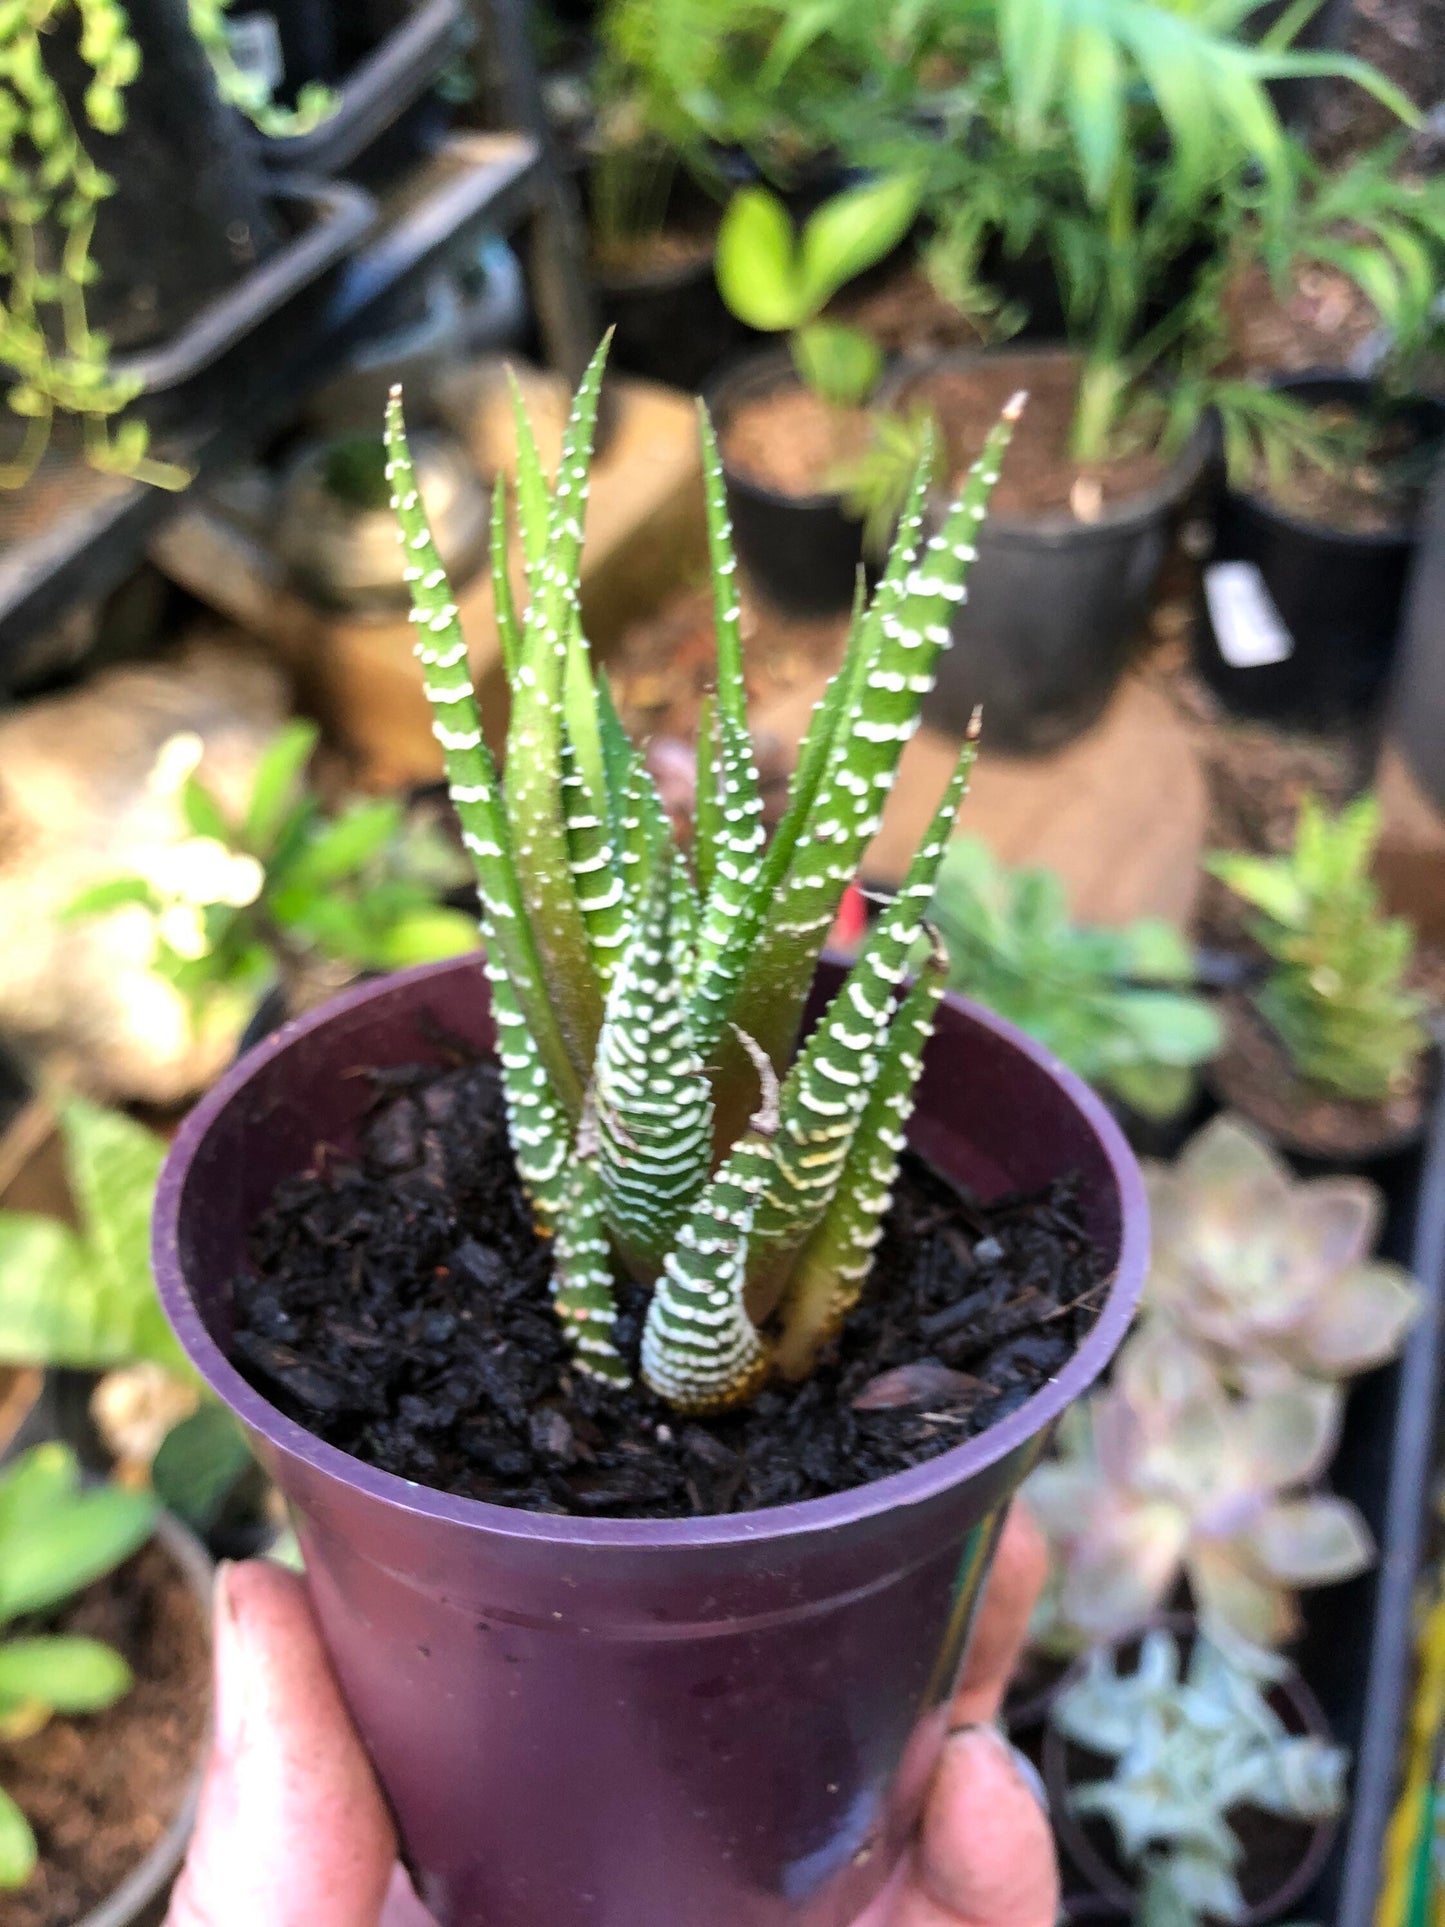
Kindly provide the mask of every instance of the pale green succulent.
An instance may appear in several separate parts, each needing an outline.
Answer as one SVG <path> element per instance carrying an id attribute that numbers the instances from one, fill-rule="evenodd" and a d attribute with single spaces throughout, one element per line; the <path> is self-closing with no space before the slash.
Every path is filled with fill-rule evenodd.
<path id="1" fill-rule="evenodd" d="M 1358 1176 L 1296 1180 L 1285 1163 L 1242 1120 L 1223 1114 L 1198 1131 L 1173 1165 L 1146 1168 L 1154 1240 L 1145 1303 L 1210 1352 L 1228 1378 L 1258 1384 L 1290 1370 L 1329 1380 L 1346 1378 L 1386 1362 L 1396 1354 L 1420 1306 L 1420 1289 L 1403 1267 L 1371 1256 L 1382 1220 L 1383 1200 L 1377 1188 Z"/>
<path id="2" fill-rule="evenodd" d="M 1334 1816 L 1343 1809 L 1348 1754 L 1319 1737 L 1292 1733 L 1268 1698 L 1267 1687 L 1288 1673 L 1282 1661 L 1222 1648 L 1204 1635 L 1195 1639 L 1186 1673 L 1175 1634 L 1157 1627 L 1143 1635 L 1135 1670 L 1121 1673 L 1112 1652 L 1092 1653 L 1082 1676 L 1062 1692 L 1049 1712 L 1052 1725 L 1070 1741 L 1116 1762 L 1110 1778 L 1070 1789 L 1075 1811 L 1108 1820 L 1125 1863 L 1144 1868 L 1151 1889 L 1165 1882 L 1175 1903 L 1175 1917 L 1238 1921 L 1247 1909 L 1237 1876 L 1244 1855 L 1229 1816 L 1245 1808 L 1287 1819 L 1314 1822 Z"/>
<path id="3" fill-rule="evenodd" d="M 1055 1576 L 1033 1632 L 1038 1645 L 1061 1653 L 1111 1638 L 1165 1606 L 1185 1577 L 1204 1625 L 1263 1649 L 1275 1648 L 1297 1631 L 1296 1590 L 1341 1581 L 1368 1567 L 1374 1551 L 1365 1523 L 1349 1501 L 1312 1489 L 1331 1460 L 1337 1441 L 1342 1396 L 1333 1384 L 1293 1377 L 1274 1386 L 1239 1395 L 1223 1387 L 1205 1357 L 1165 1323 L 1147 1319 L 1121 1350 L 1110 1387 L 1066 1413 L 1059 1427 L 1059 1455 L 1031 1474 L 1024 1491 L 1051 1544 Z"/>
<path id="4" fill-rule="evenodd" d="M 579 580 L 590 449 L 604 357 L 600 350 L 579 390 L 554 484 L 545 480 L 526 413 L 518 404 L 517 512 L 530 596 L 523 611 L 512 604 L 502 488 L 493 525 L 493 585 L 511 706 L 503 782 L 487 748 L 457 613 L 425 519 L 395 395 L 387 419 L 389 462 L 424 675 L 465 844 L 475 858 L 512 1146 L 540 1226 L 554 1241 L 554 1297 L 580 1371 L 621 1386 L 635 1367 L 613 1340 L 618 1266 L 649 1291 L 639 1358 L 643 1382 L 679 1409 L 714 1412 L 746 1400 L 772 1371 L 799 1378 L 863 1289 L 888 1206 L 921 1060 L 943 990 L 942 954 L 927 959 L 910 989 L 905 977 L 975 752 L 969 740 L 902 888 L 800 1053 L 794 1050 L 817 960 L 914 732 L 1022 397 L 1004 413 L 939 535 L 921 536 L 927 465 L 920 466 L 890 561 L 871 604 L 858 610 L 841 670 L 813 716 L 783 819 L 768 841 L 747 722 L 737 581 L 720 464 L 705 413 L 701 422 L 718 649 L 717 688 L 700 725 L 696 827 L 689 858 L 680 850 L 644 761 L 624 734 L 582 631 Z"/>

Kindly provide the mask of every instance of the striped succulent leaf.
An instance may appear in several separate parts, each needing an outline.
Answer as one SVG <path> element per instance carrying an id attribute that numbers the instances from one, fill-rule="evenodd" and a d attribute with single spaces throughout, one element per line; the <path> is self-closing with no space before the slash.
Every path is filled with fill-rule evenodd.
<path id="1" fill-rule="evenodd" d="M 895 1014 L 879 1062 L 879 1068 L 832 1203 L 792 1266 L 778 1318 L 779 1334 L 773 1358 L 774 1369 L 785 1378 L 805 1378 L 821 1347 L 834 1336 L 863 1291 L 891 1201 L 926 1046 L 947 982 L 948 956 L 935 941 L 934 949 Z"/>
<path id="2" fill-rule="evenodd" d="M 820 947 L 880 814 L 963 588 L 975 532 L 1018 408 L 1007 410 L 938 536 L 921 540 L 927 465 L 921 467 L 880 589 L 856 610 L 843 667 L 811 720 L 781 825 L 766 841 L 748 723 L 735 565 L 717 451 L 704 416 L 702 442 L 718 643 L 717 688 L 702 710 L 697 816 L 689 871 L 654 782 L 590 660 L 579 609 L 582 523 L 602 362 L 599 350 L 572 411 L 557 477 L 549 485 L 524 410 L 518 409 L 515 509 L 529 597 L 518 611 L 508 578 L 507 493 L 498 485 L 492 536 L 494 599 L 512 706 L 503 786 L 485 742 L 458 621 L 413 479 L 398 402 L 388 412 L 389 459 L 426 683 L 466 844 L 476 863 L 513 1150 L 542 1232 L 553 1235 L 556 1305 L 579 1369 L 623 1385 L 637 1368 L 651 1390 L 689 1412 L 719 1411 L 748 1397 L 770 1371 L 801 1373 L 861 1290 L 888 1201 L 922 1050 L 940 994 L 936 961 L 909 990 L 905 974 L 974 754 L 971 738 L 902 890 L 794 1063 L 796 1032 Z M 650 1290 L 639 1359 L 622 1356 L 615 1339 L 617 1265 Z"/>
<path id="3" fill-rule="evenodd" d="M 673 859 L 665 856 L 654 872 L 646 901 L 632 921 L 627 944 L 611 986 L 597 1056 L 594 1092 L 606 1218 L 623 1261 L 645 1282 L 655 1277 L 679 1225 L 709 1177 L 712 1140 L 712 1097 L 710 1083 L 690 1035 L 674 937 Z"/>

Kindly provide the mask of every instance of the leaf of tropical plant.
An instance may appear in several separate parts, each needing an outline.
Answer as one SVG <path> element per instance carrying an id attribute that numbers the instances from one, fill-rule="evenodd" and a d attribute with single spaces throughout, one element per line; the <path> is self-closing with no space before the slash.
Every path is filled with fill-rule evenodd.
<path id="1" fill-rule="evenodd" d="M 719 290 L 729 310 L 747 325 L 768 332 L 790 331 L 808 317 L 793 225 L 781 200 L 767 188 L 753 186 L 740 189 L 730 201 L 720 224 L 715 257 L 715 272 Z"/>
<path id="2" fill-rule="evenodd" d="M 234 841 L 235 830 L 211 789 L 193 773 L 183 784 L 180 797 L 184 819 L 188 828 L 194 835 L 211 838 L 227 847 Z"/>
<path id="3" fill-rule="evenodd" d="M 294 800 L 304 771 L 314 753 L 320 731 L 309 722 L 294 718 L 271 740 L 258 761 L 247 807 L 240 827 L 240 842 L 246 850 L 260 859 L 268 857 Z"/>
<path id="4" fill-rule="evenodd" d="M 65 921 L 77 920 L 103 914 L 119 907 L 135 904 L 157 907 L 157 899 L 152 885 L 141 877 L 114 877 L 84 890 L 67 904 L 62 914 Z"/>
<path id="5" fill-rule="evenodd" d="M 1123 150 L 1125 77 L 1117 43 L 1108 32 L 1084 18 L 1076 18 L 1069 38 L 1068 55 L 1069 84 L 1065 98 L 1066 113 L 1079 155 L 1087 196 L 1096 207 L 1102 207 L 1108 197 Z"/>
<path id="6" fill-rule="evenodd" d="M 793 362 L 804 383 L 833 407 L 861 406 L 876 385 L 883 369 L 883 354 L 874 340 L 864 331 L 833 322 L 814 321 L 795 331 L 790 344 Z"/>
<path id="7" fill-rule="evenodd" d="M 372 948 L 376 963 L 382 970 L 399 970 L 468 953 L 478 947 L 478 926 L 475 918 L 464 912 L 443 906 L 428 906 L 390 920 Z"/>
<path id="8" fill-rule="evenodd" d="M 1037 146 L 1048 130 L 1049 112 L 1058 94 L 1069 0 L 997 0 L 997 34 L 1013 101 L 1015 133 L 1024 148 Z"/>
<path id="9" fill-rule="evenodd" d="M 0 1640 L 0 1699 L 34 1700 L 60 1714 L 82 1714 L 103 1710 L 121 1697 L 133 1682 L 130 1668 L 117 1652 L 97 1640 L 72 1636 L 43 1636 Z"/>
<path id="10" fill-rule="evenodd" d="M 918 216 L 924 182 L 917 174 L 898 173 L 846 189 L 827 200 L 805 222 L 801 236 L 797 286 L 800 309 L 793 326 L 817 314 L 845 284 L 889 254 L 904 239 Z"/>
<path id="11" fill-rule="evenodd" d="M 37 1863 L 38 1850 L 34 1835 L 22 1812 L 10 1796 L 0 1787 L 0 1890 L 14 1890 L 26 1885 Z"/>
<path id="12" fill-rule="evenodd" d="M 124 1115 L 71 1095 L 61 1105 L 60 1122 L 71 1186 L 79 1213 L 97 1307 L 97 1338 L 102 1340 L 107 1324 L 115 1341 L 128 1332 L 128 1359 L 153 1361 L 186 1377 L 191 1370 L 162 1310 L 150 1267 L 150 1218 L 166 1145 L 158 1136 Z"/>
<path id="13" fill-rule="evenodd" d="M 81 1475 L 78 1461 L 72 1449 L 54 1440 L 33 1448 L 0 1472 L 0 1541 L 59 1508 L 79 1489 Z"/>
<path id="14" fill-rule="evenodd" d="M 78 1494 L 56 1510 L 27 1520 L 23 1531 L 6 1531 L 0 1569 L 0 1626 L 23 1614 L 47 1610 L 120 1565 L 145 1543 L 153 1528 L 157 1505 L 149 1495 L 107 1486 Z"/>
<path id="15" fill-rule="evenodd" d="M 210 1532 L 239 1481 L 255 1469 L 255 1462 L 240 1425 L 228 1409 L 209 1397 L 189 1416 L 172 1427 L 157 1452 L 151 1468 L 151 1485 L 161 1503 L 201 1534 Z"/>
<path id="16" fill-rule="evenodd" d="M 59 1221 L 31 1214 L 7 1211 L 0 1215 L 0 1359 L 11 1365 L 45 1366 L 62 1365 L 85 1369 L 118 1362 L 126 1353 L 107 1354 L 98 1342 L 94 1326 L 94 1295 L 89 1287 L 87 1255 L 77 1233 Z"/>

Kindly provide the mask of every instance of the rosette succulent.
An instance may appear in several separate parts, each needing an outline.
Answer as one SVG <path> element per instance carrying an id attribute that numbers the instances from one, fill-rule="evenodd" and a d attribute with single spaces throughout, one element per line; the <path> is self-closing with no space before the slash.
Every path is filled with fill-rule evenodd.
<path id="1" fill-rule="evenodd" d="M 1224 1114 L 1198 1132 L 1173 1165 L 1147 1168 L 1153 1247 L 1146 1303 L 1208 1352 L 1230 1379 L 1257 1382 L 1292 1371 L 1332 1380 L 1352 1376 L 1393 1358 L 1420 1306 L 1416 1282 L 1398 1265 L 1372 1257 L 1384 1207 L 1378 1188 L 1356 1176 L 1297 1181 L 1283 1161 L 1241 1120 Z"/>
<path id="2" fill-rule="evenodd" d="M 634 1375 L 680 1410 L 709 1413 L 746 1401 L 771 1371 L 800 1377 L 861 1292 L 888 1205 L 925 1043 L 943 992 L 944 961 L 929 956 L 910 987 L 906 976 L 975 752 L 969 739 L 904 884 L 800 1052 L 794 1051 L 817 960 L 915 728 L 1021 399 L 1004 412 L 940 534 L 922 541 L 923 466 L 878 590 L 854 619 L 844 663 L 805 736 L 785 816 L 768 841 L 747 722 L 737 581 L 719 459 L 705 414 L 701 422 L 717 635 L 717 686 L 700 728 L 696 823 L 690 858 L 679 848 L 645 763 L 624 733 L 584 638 L 578 589 L 590 447 L 604 358 L 599 350 L 575 400 L 554 484 L 545 479 L 525 411 L 518 407 L 517 515 L 529 597 L 515 608 L 508 576 L 506 506 L 499 486 L 493 540 L 495 610 L 512 700 L 502 783 L 485 738 L 457 614 L 414 481 L 398 395 L 388 413 L 389 465 L 434 727 L 481 890 L 483 929 L 513 1149 L 542 1233 L 553 1238 L 555 1302 L 580 1370 L 621 1385 Z M 613 1343 L 619 1269 L 649 1292 L 639 1360 Z"/>
<path id="3" fill-rule="evenodd" d="M 1151 1901 L 1145 1917 L 1165 1918 L 1160 1889 L 1166 1887 L 1175 1904 L 1168 1918 L 1238 1921 L 1247 1911 L 1238 1876 L 1245 1854 L 1230 1817 L 1243 1809 L 1311 1823 L 1340 1813 L 1345 1799 L 1346 1751 L 1317 1736 L 1290 1732 L 1267 1690 L 1289 1671 L 1279 1660 L 1225 1650 L 1206 1637 L 1196 1637 L 1185 1669 L 1177 1638 L 1164 1628 L 1145 1632 L 1133 1671 L 1121 1670 L 1114 1652 L 1096 1652 L 1051 1709 L 1050 1722 L 1067 1740 L 1116 1762 L 1110 1778 L 1070 1788 L 1075 1811 L 1107 1820 L 1126 1864 L 1144 1869 Z"/>
<path id="4" fill-rule="evenodd" d="M 1184 1577 L 1204 1625 L 1260 1648 L 1274 1648 L 1297 1631 L 1296 1590 L 1350 1578 L 1367 1566 L 1374 1552 L 1364 1521 L 1348 1501 L 1312 1489 L 1328 1465 L 1336 1446 L 1341 1399 L 1335 1385 L 1300 1378 L 1239 1396 L 1224 1389 L 1203 1356 L 1161 1322 L 1150 1321 L 1124 1347 L 1108 1390 L 1067 1412 L 1059 1425 L 1060 1455 L 1031 1474 L 1024 1491 L 1055 1553 L 1055 1576 L 1034 1633 L 1038 1644 L 1062 1653 L 1107 1640 L 1165 1606 Z"/>

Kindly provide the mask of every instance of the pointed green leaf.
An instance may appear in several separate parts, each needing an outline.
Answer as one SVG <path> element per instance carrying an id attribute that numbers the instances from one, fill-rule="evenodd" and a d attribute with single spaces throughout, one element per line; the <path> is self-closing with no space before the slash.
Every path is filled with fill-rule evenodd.
<path id="1" fill-rule="evenodd" d="M 121 1697 L 133 1683 L 130 1668 L 118 1653 L 95 1639 L 70 1636 L 41 1636 L 0 1641 L 0 1700 L 35 1701 L 60 1714 L 82 1714 L 103 1710 Z"/>
<path id="2" fill-rule="evenodd" d="M 612 1338 L 616 1314 L 610 1250 L 603 1208 L 604 1196 L 596 1155 L 578 1153 L 568 1174 L 563 1209 L 559 1215 L 554 1266 L 554 1300 L 579 1370 L 622 1387 L 631 1383 L 631 1375 Z"/>
<path id="3" fill-rule="evenodd" d="M 493 484 L 492 509 L 490 536 L 490 567 L 494 611 L 505 673 L 509 681 L 516 676 L 521 657 L 521 633 L 515 606 L 510 575 L 506 485 L 504 477 L 498 473 Z"/>
<path id="4" fill-rule="evenodd" d="M 30 1879 L 38 1860 L 38 1848 L 31 1828 L 13 1799 L 0 1787 L 0 1891 L 19 1889 Z"/>

